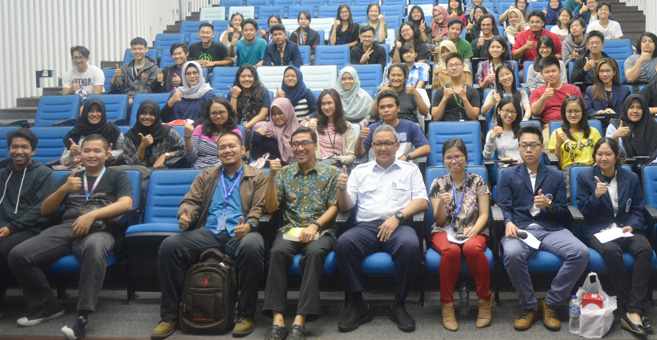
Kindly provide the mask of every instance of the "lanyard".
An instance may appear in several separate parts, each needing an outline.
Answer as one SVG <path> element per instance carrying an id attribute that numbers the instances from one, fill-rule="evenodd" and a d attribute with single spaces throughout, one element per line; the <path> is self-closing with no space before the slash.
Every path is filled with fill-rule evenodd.
<path id="1" fill-rule="evenodd" d="M 225 215 L 227 211 L 228 200 L 229 200 L 232 195 L 234 190 L 239 182 L 243 172 L 243 170 L 240 170 L 237 177 L 230 190 L 231 191 L 226 191 L 226 186 L 224 178 L 224 172 L 222 171 L 221 177 L 220 179 L 222 184 L 224 196 L 223 209 L 223 214 Z"/>
<path id="2" fill-rule="evenodd" d="M 332 150 L 331 151 L 334 156 L 339 156 L 335 151 L 335 144 L 337 137 L 337 131 L 334 125 L 334 137 L 332 140 L 331 137 L 330 132 L 327 126 L 326 132 L 330 142 Z"/>
<path id="3" fill-rule="evenodd" d="M 642 65 L 642 66 L 646 75 L 646 77 L 649 81 L 651 77 L 654 70 L 655 70 L 654 61 L 655 60 L 651 59 L 650 64 L 650 68 L 648 69 L 647 70 L 645 65 L 646 63 L 645 61 Z"/>
<path id="4" fill-rule="evenodd" d="M 106 168 L 104 166 L 101 172 L 97 177 L 91 189 L 91 191 L 89 191 L 88 184 L 87 173 L 85 170 L 84 179 L 84 184 L 85 196 L 87 200 L 89 199 L 90 195 L 94 192 L 97 187 L 97 186 L 105 172 Z"/>
<path id="5" fill-rule="evenodd" d="M 458 215 L 460 211 L 462 205 L 462 201 L 465 194 L 466 189 L 465 184 L 467 180 L 468 176 L 468 173 L 466 169 L 463 185 L 463 192 L 459 200 L 458 201 L 455 211 L 454 217 L 453 217 L 451 226 L 453 230 L 455 227 L 455 222 Z M 456 202 L 457 192 L 456 186 L 455 186 L 453 181 L 452 180 L 453 193 L 455 202 Z"/>
<path id="6" fill-rule="evenodd" d="M 570 149 L 569 152 L 571 159 L 572 163 L 576 163 L 574 161 L 575 157 L 575 153 L 577 150 L 581 141 L 582 135 L 583 135 L 583 131 L 580 131 L 580 133 L 576 144 L 575 147 Z M 569 143 L 570 145 L 570 140 Z"/>

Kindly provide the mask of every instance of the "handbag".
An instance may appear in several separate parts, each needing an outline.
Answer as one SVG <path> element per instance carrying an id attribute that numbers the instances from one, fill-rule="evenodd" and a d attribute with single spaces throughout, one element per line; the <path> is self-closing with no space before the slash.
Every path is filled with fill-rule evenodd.
<path id="1" fill-rule="evenodd" d="M 113 203 L 113 202 L 106 198 L 97 196 L 95 197 L 92 195 L 89 199 L 82 204 L 79 209 L 79 217 L 93 211 L 100 209 L 109 205 Z M 91 226 L 90 231 L 106 231 L 108 228 L 108 224 L 112 222 L 111 219 L 97 219 Z"/>
<path id="2" fill-rule="evenodd" d="M 617 306 L 616 296 L 608 296 L 603 290 L 597 275 L 594 271 L 588 274 L 583 285 L 578 290 L 576 295 L 580 302 L 584 294 L 588 293 L 601 295 L 603 300 L 602 309 L 597 305 L 592 303 L 580 308 L 581 313 L 580 316 L 579 335 L 588 338 L 602 338 L 610 329 L 614 321 L 614 317 L 613 313 Z"/>

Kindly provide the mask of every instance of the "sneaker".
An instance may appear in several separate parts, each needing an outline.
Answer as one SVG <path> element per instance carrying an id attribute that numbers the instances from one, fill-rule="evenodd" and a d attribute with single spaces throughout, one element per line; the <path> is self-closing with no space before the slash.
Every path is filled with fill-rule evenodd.
<path id="1" fill-rule="evenodd" d="M 561 324 L 557 317 L 556 310 L 555 306 L 548 305 L 545 300 L 541 300 L 539 304 L 540 309 L 543 315 L 543 321 L 546 328 L 551 331 L 560 331 Z"/>
<path id="2" fill-rule="evenodd" d="M 151 339 L 155 340 L 159 340 L 164 339 L 173 334 L 175 330 L 177 322 L 172 320 L 173 321 L 161 321 L 153 330 L 151 334 Z"/>
<path id="3" fill-rule="evenodd" d="M 21 318 L 17 320 L 18 325 L 26 327 L 36 325 L 46 321 L 61 317 L 65 314 L 65 310 L 56 302 L 52 303 L 47 303 L 41 306 L 35 308 L 28 312 L 27 316 Z"/>
<path id="4" fill-rule="evenodd" d="M 280 327 L 277 325 L 272 325 L 269 332 L 267 334 L 265 338 L 265 340 L 282 340 L 286 339 L 288 334 L 288 330 L 284 327 Z"/>
<path id="5" fill-rule="evenodd" d="M 539 318 L 540 314 L 539 307 L 537 307 L 530 309 L 523 309 L 520 315 L 515 319 L 514 324 L 514 329 L 519 331 L 523 331 L 529 329 L 534 322 Z"/>
<path id="6" fill-rule="evenodd" d="M 237 337 L 242 337 L 250 334 L 254 329 L 254 321 L 251 319 L 246 317 L 240 316 L 238 320 L 235 324 L 232 332 L 232 336 Z"/>
<path id="7" fill-rule="evenodd" d="M 75 319 L 65 326 L 61 328 L 62 333 L 66 336 L 68 340 L 74 340 L 86 337 L 85 336 L 85 327 L 87 323 L 87 319 L 83 316 L 79 315 Z"/>
<path id="8" fill-rule="evenodd" d="M 346 315 L 339 321 L 338 328 L 339 332 L 348 332 L 352 331 L 356 329 L 361 325 L 372 321 L 373 317 L 368 306 L 361 311 L 360 311 L 352 306 L 350 306 L 348 311 Z"/>

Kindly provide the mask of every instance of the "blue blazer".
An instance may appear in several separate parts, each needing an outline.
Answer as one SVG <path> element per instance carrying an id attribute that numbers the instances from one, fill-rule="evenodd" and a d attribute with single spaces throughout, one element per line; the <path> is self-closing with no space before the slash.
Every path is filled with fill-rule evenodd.
<path id="1" fill-rule="evenodd" d="M 502 208 L 505 220 L 505 224 L 512 221 L 519 229 L 525 229 L 529 224 L 536 223 L 548 230 L 556 230 L 564 228 L 564 222 L 569 219 L 569 215 L 565 184 L 561 171 L 540 164 L 537 171 L 535 190 L 532 190 L 531 180 L 526 166 L 522 164 L 505 170 L 500 182 L 498 192 L 498 205 Z M 534 198 L 537 194 L 540 188 L 544 195 L 552 194 L 553 210 L 551 213 L 545 207 L 535 216 L 530 215 L 530 209 L 534 204 Z"/>
<path id="2" fill-rule="evenodd" d="M 622 111 L 622 106 L 625 99 L 630 95 L 630 91 L 628 87 L 623 85 L 612 85 L 612 106 L 615 112 L 619 115 Z M 586 90 L 584 98 L 587 111 L 589 117 L 594 114 L 601 110 L 605 110 L 607 108 L 607 104 L 606 100 L 598 101 L 593 98 L 593 86 L 589 86 Z"/>
<path id="3" fill-rule="evenodd" d="M 284 51 L 284 60 L 281 61 L 280 54 L 276 44 L 272 42 L 273 43 L 268 44 L 265 51 L 265 55 L 263 59 L 263 66 L 287 66 L 292 65 L 297 67 L 301 67 L 303 65 L 303 61 L 301 55 L 300 50 L 297 44 L 286 38 L 286 45 Z"/>
<path id="4" fill-rule="evenodd" d="M 586 240 L 588 240 L 596 233 L 615 222 L 619 227 L 626 226 L 632 226 L 635 230 L 642 231 L 646 229 L 643 213 L 644 209 L 644 197 L 638 177 L 635 173 L 622 168 L 617 169 L 618 205 L 618 211 L 616 216 L 614 216 L 612 203 L 608 192 L 601 196 L 598 201 L 595 197 L 595 190 L 597 183 L 594 176 L 597 176 L 601 181 L 605 181 L 599 166 L 593 166 L 588 169 L 583 170 L 578 174 L 577 178 L 576 201 L 585 219 L 583 231 Z M 628 210 L 627 208 L 628 203 L 630 205 Z"/>

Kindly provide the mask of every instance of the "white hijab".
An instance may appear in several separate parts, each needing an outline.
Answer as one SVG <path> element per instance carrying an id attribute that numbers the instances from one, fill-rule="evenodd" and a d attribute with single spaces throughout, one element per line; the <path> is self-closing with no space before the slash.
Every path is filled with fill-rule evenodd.
<path id="1" fill-rule="evenodd" d="M 364 119 L 370 112 L 373 100 L 369 94 L 365 90 L 361 89 L 361 83 L 356 70 L 352 67 L 348 66 L 343 68 L 339 74 L 335 88 L 340 96 L 343 108 L 346 118 L 350 121 L 358 121 Z M 342 83 L 342 78 L 345 73 L 349 73 L 354 79 L 354 86 L 348 91 L 343 88 Z"/>
<path id="2" fill-rule="evenodd" d="M 197 99 L 201 98 L 209 91 L 213 90 L 211 86 L 205 82 L 203 72 L 203 68 L 195 61 L 188 61 L 183 65 L 182 72 L 182 86 L 177 87 L 176 91 L 182 93 L 183 98 L 190 99 Z M 199 80 L 196 85 L 191 86 L 187 83 L 185 75 L 187 69 L 193 66 L 198 70 L 199 74 L 198 78 Z"/>

